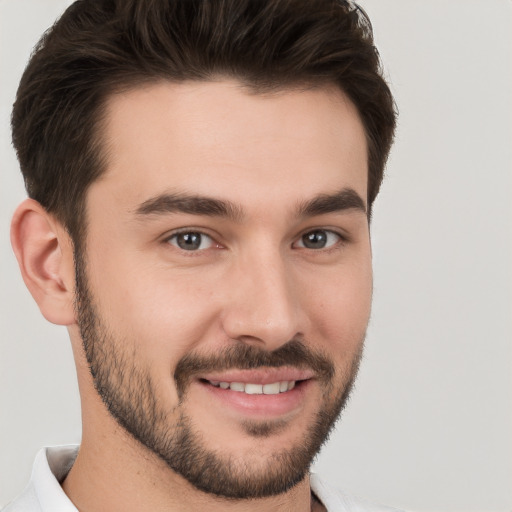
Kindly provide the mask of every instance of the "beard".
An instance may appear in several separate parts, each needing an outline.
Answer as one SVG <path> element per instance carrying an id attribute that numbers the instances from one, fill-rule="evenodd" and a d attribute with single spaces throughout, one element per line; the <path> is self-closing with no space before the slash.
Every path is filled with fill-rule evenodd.
<path id="1" fill-rule="evenodd" d="M 240 499 L 262 498 L 282 494 L 303 480 L 321 446 L 325 443 L 349 397 L 358 369 L 362 353 L 363 339 L 359 343 L 360 351 L 353 356 L 344 371 L 336 367 L 326 355 L 312 350 L 301 339 L 294 339 L 271 352 L 238 341 L 223 351 L 208 355 L 190 352 L 178 362 L 173 375 L 179 402 L 172 407 L 159 398 L 159 388 L 150 371 L 133 352 L 127 349 L 131 344 L 108 329 L 98 312 L 88 285 L 84 260 L 78 250 L 75 255 L 76 275 L 76 289 L 75 306 L 84 349 L 95 388 L 109 412 L 119 425 L 136 440 L 166 463 L 169 468 L 184 478 L 197 489 L 223 498 Z M 209 448 L 207 440 L 195 426 L 191 418 L 186 414 L 187 392 L 194 377 L 212 371 L 283 366 L 313 370 L 323 390 L 322 401 L 300 440 L 292 448 L 275 451 L 262 463 L 243 456 L 237 457 Z M 241 426 L 247 436 L 262 439 L 282 431 L 290 425 L 284 420 L 247 420 Z"/>

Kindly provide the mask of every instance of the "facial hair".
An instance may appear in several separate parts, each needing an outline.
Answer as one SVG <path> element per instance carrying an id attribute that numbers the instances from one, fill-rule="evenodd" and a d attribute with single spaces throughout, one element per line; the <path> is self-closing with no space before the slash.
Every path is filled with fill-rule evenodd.
<path id="1" fill-rule="evenodd" d="M 96 390 L 113 418 L 136 440 L 156 455 L 197 489 L 223 498 L 240 499 L 263 498 L 286 492 L 304 479 L 314 458 L 328 437 L 349 397 L 361 359 L 363 340 L 359 344 L 361 350 L 355 355 L 344 373 L 337 369 L 326 355 L 311 350 L 303 340 L 294 339 L 272 352 L 237 341 L 222 352 L 211 355 L 189 353 L 178 362 L 173 373 L 179 402 L 172 407 L 159 400 L 158 388 L 150 371 L 126 347 L 132 346 L 107 328 L 97 309 L 87 280 L 85 262 L 79 249 L 75 255 L 76 281 L 75 306 L 84 349 Z M 213 450 L 185 412 L 188 388 L 193 377 L 211 371 L 283 366 L 313 370 L 323 390 L 322 402 L 300 441 L 291 448 L 273 452 L 265 462 L 264 467 L 254 467 L 250 460 L 238 458 Z M 266 438 L 289 427 L 288 423 L 282 420 L 248 421 L 241 425 L 247 435 L 256 438 Z"/>

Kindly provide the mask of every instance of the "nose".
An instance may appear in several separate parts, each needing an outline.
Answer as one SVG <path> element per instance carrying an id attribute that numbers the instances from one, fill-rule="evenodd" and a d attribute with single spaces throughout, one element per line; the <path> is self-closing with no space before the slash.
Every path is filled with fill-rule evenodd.
<path id="1" fill-rule="evenodd" d="M 223 329 L 229 338 L 249 343 L 257 344 L 269 351 L 273 351 L 292 339 L 305 335 L 307 316 L 301 305 L 301 298 L 297 281 L 294 277 L 294 269 L 287 265 L 277 250 L 270 253 L 245 258 L 243 262 L 239 261 L 231 275 L 226 293 L 227 297 L 222 316 Z"/>

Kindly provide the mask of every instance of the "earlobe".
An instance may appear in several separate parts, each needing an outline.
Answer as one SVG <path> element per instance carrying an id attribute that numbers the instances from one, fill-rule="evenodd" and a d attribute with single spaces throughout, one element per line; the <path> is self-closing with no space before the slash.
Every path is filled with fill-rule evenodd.
<path id="1" fill-rule="evenodd" d="M 25 283 L 45 318 L 50 322 L 61 325 L 71 325 L 75 323 L 74 302 L 74 270 L 72 244 L 68 234 L 58 221 L 45 210 L 38 202 L 31 199 L 27 199 L 19 205 L 13 217 L 11 228 L 11 242 Z"/>

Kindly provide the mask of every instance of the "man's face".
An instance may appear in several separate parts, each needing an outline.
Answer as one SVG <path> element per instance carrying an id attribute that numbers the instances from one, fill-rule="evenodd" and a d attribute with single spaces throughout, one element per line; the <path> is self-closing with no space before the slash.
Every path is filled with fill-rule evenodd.
<path id="1" fill-rule="evenodd" d="M 356 372 L 369 315 L 372 288 L 370 243 L 366 213 L 367 153 L 364 130 L 354 107 L 339 90 L 327 88 L 253 95 L 233 81 L 213 83 L 155 84 L 113 97 L 108 104 L 106 130 L 108 171 L 90 187 L 87 200 L 87 238 L 84 254 L 77 254 L 77 301 L 81 333 L 96 388 L 113 416 L 133 437 L 199 489 L 227 497 L 246 498 L 282 493 L 302 479 L 343 406 Z"/>

